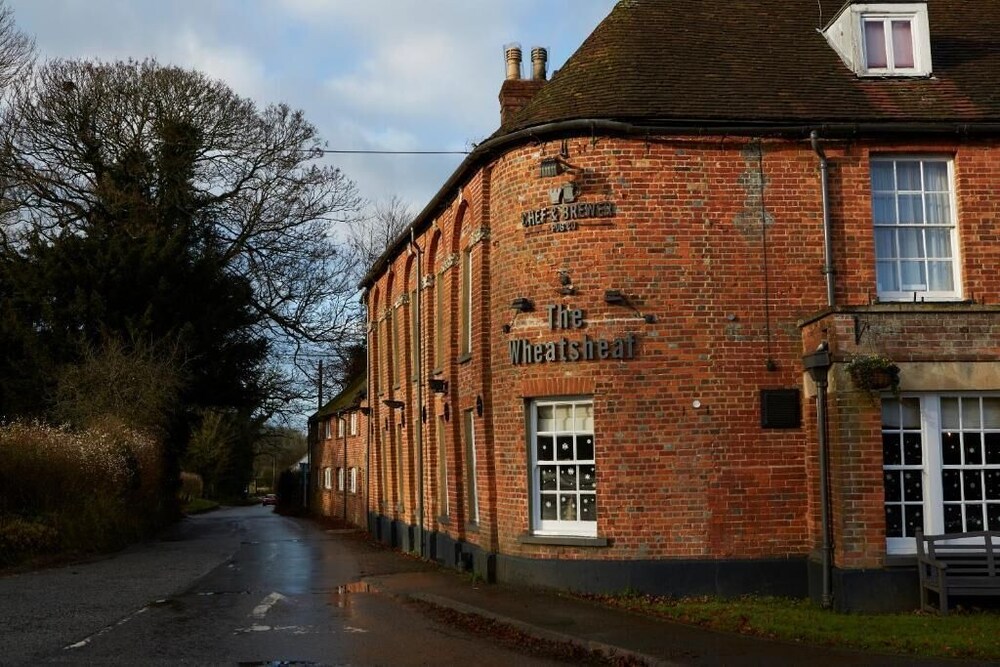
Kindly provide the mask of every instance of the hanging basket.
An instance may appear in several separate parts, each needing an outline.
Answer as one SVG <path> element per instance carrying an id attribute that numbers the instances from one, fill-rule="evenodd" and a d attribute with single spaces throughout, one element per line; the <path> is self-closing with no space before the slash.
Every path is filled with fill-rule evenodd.
<path id="1" fill-rule="evenodd" d="M 879 392 L 889 390 L 894 392 L 898 390 L 900 369 L 890 358 L 880 355 L 866 355 L 855 357 L 848 362 L 847 371 L 855 387 L 868 392 Z"/>

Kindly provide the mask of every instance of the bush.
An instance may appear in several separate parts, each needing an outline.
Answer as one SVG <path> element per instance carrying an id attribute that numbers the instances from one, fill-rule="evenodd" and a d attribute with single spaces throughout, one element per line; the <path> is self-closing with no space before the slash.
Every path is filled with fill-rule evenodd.
<path id="1" fill-rule="evenodd" d="M 204 489 L 204 483 L 200 474 L 188 472 L 181 472 L 180 478 L 181 486 L 179 493 L 179 498 L 183 504 L 189 504 L 193 501 L 203 497 Z"/>
<path id="2" fill-rule="evenodd" d="M 157 442 L 141 433 L 112 421 L 104 421 L 82 432 L 40 424 L 17 422 L 0 425 L 0 523 L 6 540 L 22 557 L 54 552 L 90 552 L 117 548 L 150 533 L 163 513 L 161 448 Z"/>

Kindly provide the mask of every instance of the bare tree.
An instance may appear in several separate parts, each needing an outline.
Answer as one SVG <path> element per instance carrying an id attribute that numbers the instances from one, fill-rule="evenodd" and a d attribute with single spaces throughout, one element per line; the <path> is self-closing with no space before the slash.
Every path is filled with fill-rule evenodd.
<path id="1" fill-rule="evenodd" d="M 353 255 L 340 249 L 329 232 L 333 224 L 355 218 L 361 204 L 354 184 L 339 169 L 319 165 L 323 147 L 315 129 L 301 113 L 281 104 L 261 109 L 220 82 L 193 71 L 161 66 L 154 61 L 106 63 L 79 61 L 53 61 L 40 68 L 33 87 L 17 91 L 0 123 L 0 153 L 8 156 L 6 199 L 32 233 L 51 240 L 67 234 L 90 234 L 102 219 L 127 219 L 131 225 L 161 224 L 163 215 L 188 215 L 204 230 L 204 243 L 214 245 L 225 269 L 246 279 L 252 287 L 252 302 L 269 337 L 335 345 L 352 332 L 358 315 Z"/>
<path id="2" fill-rule="evenodd" d="M 378 201 L 372 204 L 369 212 L 352 223 L 349 228 L 348 242 L 357 260 L 357 267 L 361 277 L 367 272 L 413 220 L 413 214 L 409 206 L 394 194 L 390 199 Z"/>
<path id="3" fill-rule="evenodd" d="M 0 93 L 6 90 L 16 81 L 25 77 L 32 65 L 34 57 L 34 40 L 18 30 L 14 20 L 13 10 L 0 0 Z"/>

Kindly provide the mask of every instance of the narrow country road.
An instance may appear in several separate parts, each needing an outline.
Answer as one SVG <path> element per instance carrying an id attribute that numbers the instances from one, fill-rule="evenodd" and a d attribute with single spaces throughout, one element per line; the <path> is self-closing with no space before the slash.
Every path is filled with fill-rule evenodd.
<path id="1" fill-rule="evenodd" d="M 549 664 L 432 621 L 415 608 L 389 596 L 369 591 L 363 578 L 420 570 L 427 564 L 367 545 L 356 533 L 325 530 L 310 521 L 281 517 L 262 507 L 246 507 L 189 518 L 153 541 L 96 562 L 0 578 L 0 664 L 266 664 L 278 662 L 339 665 L 405 665 L 474 663 L 478 665 Z"/>

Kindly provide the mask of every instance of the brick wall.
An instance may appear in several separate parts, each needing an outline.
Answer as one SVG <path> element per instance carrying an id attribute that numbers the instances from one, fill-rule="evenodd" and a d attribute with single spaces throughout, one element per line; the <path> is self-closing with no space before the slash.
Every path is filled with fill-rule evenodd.
<path id="1" fill-rule="evenodd" d="M 471 179 L 417 240 L 425 265 L 422 355 L 430 360 L 435 329 L 434 284 L 441 280 L 446 296 L 443 318 L 446 353 L 436 376 L 427 360 L 423 375 L 448 381 L 446 394 L 425 393 L 424 453 L 425 523 L 433 529 L 502 554 L 539 558 L 630 560 L 668 558 L 737 559 L 805 556 L 819 545 L 815 407 L 811 398 L 803 399 L 804 427 L 785 430 L 760 428 L 759 390 L 803 387 L 801 355 L 828 338 L 841 356 L 854 344 L 854 315 L 827 314 L 818 159 L 806 142 L 725 137 L 625 139 L 587 136 L 568 140 L 565 172 L 555 178 L 539 178 L 539 159 L 559 153 L 560 142 L 523 146 L 499 156 Z M 996 314 L 983 306 L 1000 303 L 995 218 L 996 146 L 946 143 L 888 145 L 847 142 L 828 145 L 837 305 L 865 308 L 876 299 L 868 159 L 875 152 L 954 154 L 965 295 L 977 302 L 956 313 L 880 314 L 886 332 L 880 344 L 898 358 L 915 362 L 949 359 L 997 360 Z M 518 538 L 530 530 L 525 404 L 535 397 L 593 396 L 598 477 L 598 534 L 610 543 L 599 548 L 529 544 Z M 390 386 L 387 310 L 413 289 L 407 283 L 415 255 L 399 254 L 368 293 L 373 365 L 373 466 L 387 466 L 388 492 L 373 483 L 373 509 L 412 524 L 415 520 L 415 420 L 423 415 L 416 402 L 406 306 L 396 305 L 392 319 L 404 376 L 398 388 Z M 850 392 L 844 383 L 831 401 L 832 470 L 836 561 L 845 568 L 881 565 L 884 549 L 878 400 Z M 633 336 L 637 342 L 633 359 L 512 365 L 508 345 L 513 339 L 541 343 L 585 336 L 608 339 Z M 578 203 L 614 202 L 615 216 L 577 220 L 575 229 L 554 232 L 551 224 L 524 226 L 522 214 L 549 206 L 551 190 L 575 180 Z M 471 524 L 461 416 L 473 409 L 480 519 Z M 472 259 L 472 351 L 467 359 L 459 354 L 462 254 L 468 249 Z M 393 432 L 383 427 L 395 414 L 382 400 L 404 400 L 404 500 L 395 500 Z M 550 304 L 584 311 L 585 328 L 571 331 L 552 330 L 545 310 Z M 438 430 L 445 429 L 448 512 L 439 503 Z M 510 303 L 521 296 L 533 300 L 535 312 L 515 313 Z M 621 290 L 632 306 L 605 303 L 605 290 Z M 572 294 L 560 280 L 560 272 L 571 280 Z"/>

